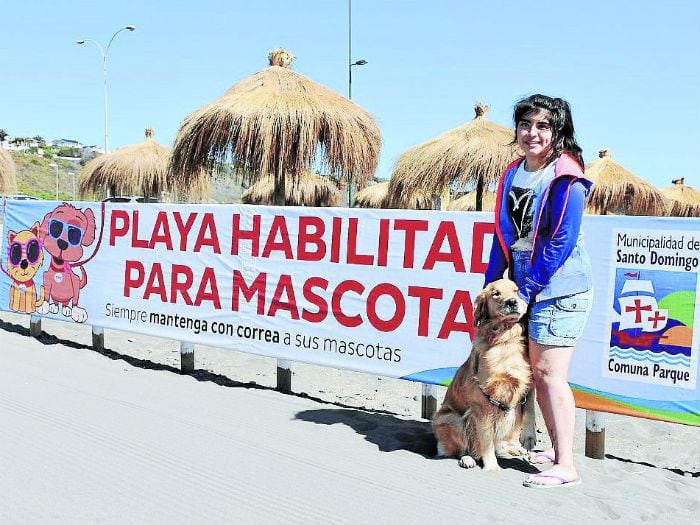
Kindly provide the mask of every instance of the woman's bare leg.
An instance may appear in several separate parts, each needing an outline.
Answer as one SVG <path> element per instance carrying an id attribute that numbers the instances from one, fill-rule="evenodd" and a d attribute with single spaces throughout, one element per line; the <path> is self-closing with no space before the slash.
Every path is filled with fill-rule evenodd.
<path id="1" fill-rule="evenodd" d="M 575 416 L 575 404 L 573 394 L 567 381 L 569 365 L 573 354 L 574 347 L 556 347 L 544 345 L 529 341 L 529 350 L 532 369 L 537 392 L 537 397 L 553 446 L 555 461 L 554 466 L 546 472 L 548 476 L 556 476 L 567 481 L 573 480 L 578 477 L 573 460 L 573 451 Z M 533 483 L 548 484 L 556 484 L 561 483 L 556 478 L 548 477 L 537 478 L 532 476 L 527 480 Z"/>

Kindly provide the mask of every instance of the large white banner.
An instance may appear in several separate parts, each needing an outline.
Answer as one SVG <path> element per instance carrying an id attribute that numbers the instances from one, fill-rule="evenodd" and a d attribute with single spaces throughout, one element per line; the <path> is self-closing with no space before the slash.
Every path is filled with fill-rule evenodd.
<path id="1" fill-rule="evenodd" d="M 210 205 L 63 203 L 39 201 L 7 201 L 4 214 L 3 267 L 0 308 L 76 322 L 155 335 L 280 358 L 446 385 L 470 351 L 473 334 L 473 301 L 481 288 L 493 232 L 492 213 Z M 698 342 L 696 298 L 700 220 L 621 217 L 586 217 L 585 230 L 596 274 L 595 308 L 572 365 L 571 379 L 580 405 L 698 425 L 697 364 Z"/>

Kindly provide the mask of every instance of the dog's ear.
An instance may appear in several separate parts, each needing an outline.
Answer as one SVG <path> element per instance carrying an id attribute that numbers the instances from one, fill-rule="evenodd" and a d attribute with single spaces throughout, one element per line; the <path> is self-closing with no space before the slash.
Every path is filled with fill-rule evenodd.
<path id="1" fill-rule="evenodd" d="M 46 214 L 41 223 L 38 236 L 43 240 L 48 234 L 48 227 L 49 221 L 56 210 L 57 208 L 53 210 Z"/>
<path id="2" fill-rule="evenodd" d="M 11 230 L 9 231 L 8 232 L 8 239 L 9 243 L 12 243 L 17 235 L 17 234 L 18 233 Z"/>
<path id="3" fill-rule="evenodd" d="M 89 246 L 94 241 L 95 237 L 96 226 L 95 222 L 95 218 L 94 214 L 90 208 L 86 208 L 82 212 L 86 219 L 87 223 L 85 227 L 82 243 L 85 246 Z"/>
<path id="4" fill-rule="evenodd" d="M 474 326 L 478 327 L 482 324 L 489 319 L 487 304 L 486 295 L 483 290 L 477 297 L 474 306 Z"/>
<path id="5" fill-rule="evenodd" d="M 39 237 L 40 235 L 41 224 L 37 221 L 31 226 L 30 230 L 34 235 L 35 237 Z"/>

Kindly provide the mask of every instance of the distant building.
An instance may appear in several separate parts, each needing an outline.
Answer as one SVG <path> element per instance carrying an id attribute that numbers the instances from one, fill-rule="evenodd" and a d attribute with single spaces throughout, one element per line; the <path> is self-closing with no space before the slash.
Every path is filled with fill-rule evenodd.
<path id="1" fill-rule="evenodd" d="M 83 149 L 83 156 L 87 153 L 95 154 L 100 155 L 104 153 L 105 153 L 104 149 L 99 146 L 95 145 L 90 145 L 92 146 L 84 146 Z"/>
<path id="2" fill-rule="evenodd" d="M 53 140 L 51 143 L 52 146 L 60 148 L 67 148 L 82 149 L 84 146 L 80 142 L 70 139 L 59 139 L 57 140 Z"/>
<path id="3" fill-rule="evenodd" d="M 24 151 L 30 148 L 28 140 L 20 140 L 16 137 L 7 136 L 5 140 L 1 143 L 3 148 L 9 151 Z"/>

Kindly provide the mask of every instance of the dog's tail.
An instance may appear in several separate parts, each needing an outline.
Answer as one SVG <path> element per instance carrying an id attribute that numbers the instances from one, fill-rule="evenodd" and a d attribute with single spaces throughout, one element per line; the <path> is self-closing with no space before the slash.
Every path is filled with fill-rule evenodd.
<path id="1" fill-rule="evenodd" d="M 80 267 L 81 274 L 79 284 L 79 288 L 81 289 L 87 285 L 88 281 L 86 272 L 82 265 Z"/>
<path id="2" fill-rule="evenodd" d="M 35 307 L 38 307 L 44 303 L 45 299 L 45 290 L 43 285 L 40 285 L 40 294 L 39 298 L 35 302 Z"/>

